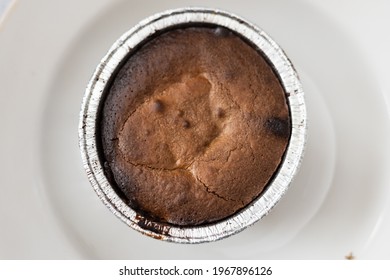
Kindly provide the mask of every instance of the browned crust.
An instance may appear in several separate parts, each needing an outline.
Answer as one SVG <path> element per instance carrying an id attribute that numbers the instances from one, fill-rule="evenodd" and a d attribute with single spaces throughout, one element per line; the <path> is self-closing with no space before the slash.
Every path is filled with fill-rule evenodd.
<path id="1" fill-rule="evenodd" d="M 113 81 L 102 111 L 101 136 L 104 157 L 117 185 L 128 199 L 131 206 L 156 220 L 178 225 L 188 226 L 214 222 L 233 214 L 248 204 L 261 193 L 277 169 L 283 157 L 291 133 L 289 112 L 285 94 L 276 75 L 265 59 L 255 50 L 241 39 L 229 32 L 220 32 L 221 28 L 192 27 L 168 31 L 146 44 L 127 60 Z"/>

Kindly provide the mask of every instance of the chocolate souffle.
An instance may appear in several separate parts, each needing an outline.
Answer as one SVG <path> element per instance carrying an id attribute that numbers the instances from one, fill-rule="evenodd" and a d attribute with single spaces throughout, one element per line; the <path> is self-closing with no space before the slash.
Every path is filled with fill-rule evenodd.
<path id="1" fill-rule="evenodd" d="M 232 215 L 249 204 L 260 195 L 272 179 L 282 160 L 288 144 L 291 132 L 291 121 L 286 95 L 276 74 L 262 54 L 237 35 L 222 27 L 208 27 L 194 26 L 178 28 L 166 31 L 149 40 L 127 58 L 113 79 L 101 110 L 99 126 L 103 161 L 106 175 L 119 194 L 131 208 L 152 220 L 179 226 L 194 226 L 216 222 Z"/>

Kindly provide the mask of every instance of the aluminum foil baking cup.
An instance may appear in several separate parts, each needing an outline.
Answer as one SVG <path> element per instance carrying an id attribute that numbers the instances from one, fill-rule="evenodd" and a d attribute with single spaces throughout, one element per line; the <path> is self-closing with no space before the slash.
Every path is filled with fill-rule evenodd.
<path id="1" fill-rule="evenodd" d="M 214 241 L 230 236 L 239 232 L 263 218 L 275 205 L 286 192 L 292 180 L 296 174 L 302 158 L 306 137 L 306 110 L 303 90 L 297 74 L 290 61 L 280 47 L 262 30 L 243 19 L 230 13 L 214 9 L 198 8 L 182 8 L 184 9 L 170 10 L 154 15 L 142 21 L 119 38 L 98 65 L 86 89 L 80 116 L 79 133 L 79 142 L 84 167 L 86 171 L 90 182 L 99 197 L 112 212 L 124 222 L 134 229 L 149 236 L 163 240 L 180 243 L 198 243 Z M 277 74 L 288 98 L 292 126 L 290 140 L 283 160 L 276 174 L 261 195 L 245 208 L 227 219 L 211 224 L 189 227 L 183 227 L 171 225 L 150 220 L 134 210 L 124 203 L 106 177 L 99 154 L 99 147 L 97 137 L 98 121 L 100 104 L 108 87 L 108 82 L 122 62 L 128 55 L 130 51 L 158 32 L 178 26 L 196 24 L 214 25 L 224 27 L 243 37 L 253 45 L 262 51 Z"/>

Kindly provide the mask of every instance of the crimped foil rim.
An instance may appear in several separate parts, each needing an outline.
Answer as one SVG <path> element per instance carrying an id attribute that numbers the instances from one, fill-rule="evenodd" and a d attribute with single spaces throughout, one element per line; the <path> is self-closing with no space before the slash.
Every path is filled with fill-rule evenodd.
<path id="1" fill-rule="evenodd" d="M 303 155 L 306 139 L 307 124 L 304 94 L 298 75 L 291 63 L 281 48 L 262 30 L 243 19 L 224 11 L 206 8 L 196 8 L 192 7 L 166 11 L 147 18 L 121 36 L 113 45 L 97 67 L 86 89 L 80 114 L 79 133 L 79 143 L 83 164 L 88 176 L 89 180 L 98 196 L 115 215 L 131 227 L 142 233 L 158 239 L 180 243 L 198 243 L 214 241 L 224 238 L 239 232 L 267 215 L 287 190 L 299 167 Z M 213 224 L 190 227 L 182 227 L 164 224 L 148 220 L 125 204 L 113 189 L 105 176 L 103 167 L 100 161 L 97 140 L 97 122 L 100 104 L 109 80 L 128 53 L 147 38 L 159 31 L 175 26 L 190 23 L 197 24 L 213 24 L 228 28 L 244 37 L 263 52 L 277 73 L 287 96 L 291 116 L 292 128 L 290 140 L 283 160 L 277 173 L 269 184 L 263 194 L 242 210 L 228 218 Z"/>

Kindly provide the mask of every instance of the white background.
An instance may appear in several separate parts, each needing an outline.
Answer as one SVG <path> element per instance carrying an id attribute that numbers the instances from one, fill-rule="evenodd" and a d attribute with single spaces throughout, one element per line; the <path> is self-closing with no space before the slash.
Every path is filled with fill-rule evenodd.
<path id="1" fill-rule="evenodd" d="M 325 259 L 342 259 L 351 254 L 357 259 L 390 259 L 390 248 L 388 237 L 390 233 L 389 182 L 389 139 L 390 83 L 388 77 L 390 38 L 388 34 L 390 2 L 384 0 L 370 1 L 305 1 L 214 1 L 141 1 L 56 1 L 37 0 L 33 1 L 15 1 L 0 27 L 0 69 L 1 99 L 0 178 L 0 259 Z M 231 11 L 250 20 L 265 30 L 281 45 L 300 73 L 306 94 L 309 118 L 309 135 L 306 153 L 301 170 L 286 196 L 270 215 L 254 226 L 237 235 L 216 243 L 188 246 L 166 243 L 143 236 L 127 227 L 112 215 L 93 193 L 82 167 L 77 144 L 78 115 L 85 86 L 99 60 L 118 37 L 140 20 L 156 12 L 185 5 L 212 6 Z"/>

